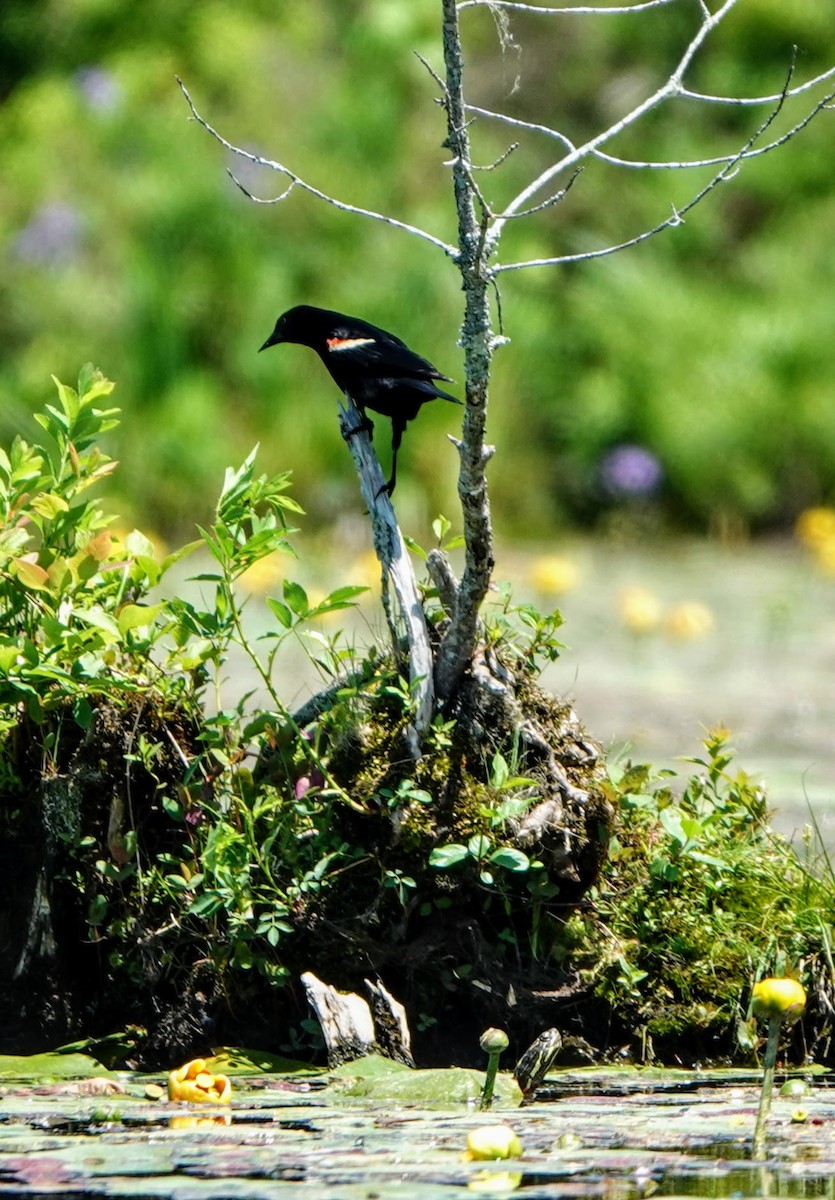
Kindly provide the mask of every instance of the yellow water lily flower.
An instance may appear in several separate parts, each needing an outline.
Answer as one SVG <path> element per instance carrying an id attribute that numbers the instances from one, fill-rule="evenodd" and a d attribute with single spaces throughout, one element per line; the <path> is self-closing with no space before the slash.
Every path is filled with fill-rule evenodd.
<path id="1" fill-rule="evenodd" d="M 514 1131 L 506 1124 L 480 1126 L 471 1131 L 467 1139 L 467 1149 L 464 1156 L 469 1161 L 480 1161 L 506 1159 L 518 1157 L 522 1154 L 522 1143 Z"/>
<path id="2" fill-rule="evenodd" d="M 662 610 L 658 598 L 647 589 L 638 585 L 622 588 L 618 598 L 618 607 L 621 620 L 631 634 L 644 635 L 656 629 L 660 622 Z"/>
<path id="3" fill-rule="evenodd" d="M 759 981 L 754 987 L 752 995 L 752 1008 L 755 1015 L 764 1018 L 779 1017 L 790 1022 L 798 1019 L 804 1011 L 807 999 L 805 990 L 799 982 L 790 978 L 767 978 Z"/>
<path id="4" fill-rule="evenodd" d="M 835 509 L 825 506 L 819 506 L 806 509 L 798 517 L 795 528 L 796 535 L 803 544 L 812 548 L 817 548 L 835 538 Z"/>
<path id="5" fill-rule="evenodd" d="M 684 601 L 671 609 L 666 618 L 666 629 L 673 637 L 683 640 L 694 640 L 704 637 L 712 630 L 714 622 L 713 615 L 708 607 L 698 601 Z"/>
<path id="6" fill-rule="evenodd" d="M 539 556 L 531 562 L 529 573 L 530 581 L 537 592 L 546 597 L 561 595 L 573 590 L 579 582 L 580 572 L 575 562 L 562 555 Z"/>
<path id="7" fill-rule="evenodd" d="M 231 1102 L 231 1083 L 227 1076 L 206 1071 L 206 1059 L 196 1059 L 171 1072 L 168 1081 L 168 1095 L 170 1100 L 223 1104 Z"/>

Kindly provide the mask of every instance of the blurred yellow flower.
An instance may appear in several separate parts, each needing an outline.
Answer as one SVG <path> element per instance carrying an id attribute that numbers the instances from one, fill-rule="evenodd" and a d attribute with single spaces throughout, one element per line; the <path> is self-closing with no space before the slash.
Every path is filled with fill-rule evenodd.
<path id="1" fill-rule="evenodd" d="M 823 506 L 819 506 L 804 510 L 797 519 L 795 527 L 796 536 L 803 544 L 813 549 L 821 547 L 825 543 L 835 541 L 835 509 Z"/>
<path id="2" fill-rule="evenodd" d="M 376 554 L 373 550 L 368 550 L 353 561 L 344 573 L 345 582 L 354 586 L 363 586 L 373 589 L 379 589 L 381 578 L 381 566 Z"/>
<path id="3" fill-rule="evenodd" d="M 827 574 L 835 574 L 835 536 L 813 546 L 812 550 L 815 560 L 820 568 Z"/>
<path id="4" fill-rule="evenodd" d="M 800 983 L 793 979 L 785 977 L 779 978 L 772 977 L 761 980 L 754 986 L 752 996 L 752 1008 L 755 1016 L 769 1018 L 777 1016 L 789 1021 L 796 1021 L 802 1014 L 806 1005 L 806 992 Z"/>
<path id="5" fill-rule="evenodd" d="M 222 1104 L 229 1103 L 231 1099 L 231 1084 L 227 1076 L 206 1071 L 206 1059 L 196 1059 L 171 1072 L 168 1081 L 168 1095 L 170 1100 Z"/>
<path id="6" fill-rule="evenodd" d="M 536 591 L 544 596 L 555 596 L 569 592 L 577 586 L 580 575 L 577 565 L 569 558 L 559 555 L 540 556 L 532 561 L 529 571 L 529 579 Z"/>
<path id="7" fill-rule="evenodd" d="M 464 1155 L 465 1160 L 495 1160 L 519 1157 L 522 1152 L 522 1143 L 512 1128 L 504 1124 L 480 1126 L 470 1132 L 467 1139 L 467 1149 Z"/>
<path id="8" fill-rule="evenodd" d="M 661 605 L 656 596 L 647 589 L 638 585 L 623 588 L 619 594 L 618 604 L 621 621 L 631 633 L 642 635 L 651 632 L 658 627 L 661 617 Z"/>
<path id="9" fill-rule="evenodd" d="M 239 582 L 252 593 L 263 594 L 274 589 L 281 579 L 281 556 L 277 553 L 273 553 L 255 562 L 240 575 Z"/>
<path id="10" fill-rule="evenodd" d="M 675 606 L 668 614 L 665 622 L 667 631 L 674 637 L 684 640 L 693 640 L 703 637 L 713 629 L 714 620 L 711 611 L 704 605 L 696 601 L 685 601 Z"/>

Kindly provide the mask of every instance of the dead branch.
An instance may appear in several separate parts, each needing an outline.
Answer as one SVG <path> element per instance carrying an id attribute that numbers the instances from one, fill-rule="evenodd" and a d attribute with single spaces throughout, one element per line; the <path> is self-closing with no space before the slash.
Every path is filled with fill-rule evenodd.
<path id="1" fill-rule="evenodd" d="M 395 651 L 399 651 L 400 638 L 398 628 L 401 622 L 405 626 L 409 665 L 409 675 L 414 707 L 414 720 L 405 733 L 410 751 L 415 760 L 419 757 L 421 743 L 431 723 L 434 707 L 433 661 L 427 624 L 410 559 L 388 494 L 382 469 L 373 448 L 368 427 L 349 397 L 345 406 L 340 405 L 339 416 L 340 429 L 352 455 L 359 478 L 362 495 L 370 514 L 375 549 L 384 574 L 384 600 Z M 393 611 L 388 593 L 390 580 L 398 611 Z"/>
<path id="2" fill-rule="evenodd" d="M 765 120 L 743 146 L 732 157 L 719 159 L 726 164 L 688 201 L 680 207 L 673 207 L 672 215 L 655 226 L 621 242 L 594 250 L 573 254 L 497 265 L 492 268 L 494 276 L 507 271 L 546 266 L 552 266 L 589 260 L 608 256 L 639 244 L 669 228 L 674 228 L 683 224 L 685 215 L 691 211 L 718 186 L 734 177 L 740 163 L 753 156 L 781 146 L 808 124 L 821 109 L 828 106 L 835 96 L 835 91 L 826 97 L 798 124 L 779 138 L 757 151 L 752 148 L 772 124 L 782 109 L 787 91 Z"/>
<path id="3" fill-rule="evenodd" d="M 290 181 L 289 186 L 279 195 L 266 200 L 256 198 L 238 181 L 231 171 L 228 172 L 233 181 L 248 198 L 259 203 L 279 203 L 288 198 L 295 187 L 343 212 L 381 222 L 411 234 L 439 248 L 452 259 L 457 259 L 458 252 L 455 247 L 419 227 L 381 213 L 342 201 L 317 188 L 303 179 L 284 164 L 246 150 L 228 141 L 207 121 L 201 116 L 180 77 L 175 78 L 190 108 L 193 119 L 221 145 L 235 156 L 278 173 Z"/>

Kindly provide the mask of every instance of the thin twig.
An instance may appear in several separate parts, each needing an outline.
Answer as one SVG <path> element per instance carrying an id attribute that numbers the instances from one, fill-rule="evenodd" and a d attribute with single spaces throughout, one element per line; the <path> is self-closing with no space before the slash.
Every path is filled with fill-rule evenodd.
<path id="1" fill-rule="evenodd" d="M 652 169 L 657 170 L 668 169 L 681 170 L 719 165 L 725 163 L 735 163 L 760 157 L 783 145 L 804 129 L 819 112 L 832 106 L 835 95 L 834 90 L 816 104 L 805 117 L 777 139 L 764 146 L 744 151 L 742 154 L 736 153 L 701 160 L 667 161 L 641 161 L 624 159 L 599 151 L 595 151 L 595 157 L 612 165 L 633 169 Z"/>
<path id="2" fill-rule="evenodd" d="M 295 186 L 341 211 L 379 221 L 419 237 L 440 249 L 453 260 L 458 260 L 458 251 L 455 247 L 421 228 L 381 213 L 336 199 L 307 182 L 283 164 L 246 150 L 231 143 L 199 114 L 188 91 L 180 78 L 175 78 L 189 106 L 194 120 L 204 128 L 217 142 L 236 156 L 279 173 L 290 181 L 290 185 L 283 194 L 268 201 L 260 199 L 259 203 L 275 203 L 287 198 Z M 256 200 L 236 179 L 236 183 L 250 199 Z"/>
<path id="3" fill-rule="evenodd" d="M 676 0 L 641 0 L 636 4 L 610 7 L 600 6 L 581 6 L 554 8 L 523 3 L 518 0 L 462 0 L 457 6 L 459 12 L 469 8 L 484 7 L 492 9 L 504 9 L 548 15 L 600 15 L 633 13 L 666 6 L 676 2 Z"/>
<path id="4" fill-rule="evenodd" d="M 499 264 L 491 269 L 494 274 L 531 267 L 560 265 L 604 257 L 642 243 L 667 228 L 677 227 L 683 223 L 685 215 L 695 207 L 717 186 L 735 176 L 740 162 L 750 155 L 750 149 L 767 130 L 781 112 L 785 98 L 785 94 L 769 115 L 732 159 L 694 196 L 682 207 L 674 208 L 672 216 L 654 227 L 620 243 L 593 251 L 515 263 Z M 788 140 L 789 134 L 772 143 L 772 149 Z M 814 116 L 814 112 L 807 116 L 804 125 Z M 815 112 L 827 102 L 822 101 Z"/>
<path id="5" fill-rule="evenodd" d="M 683 87 L 677 93 L 684 98 L 706 103 L 739 106 L 754 106 L 776 102 L 779 98 L 781 93 L 751 97 L 728 97 L 694 91 Z M 835 77 L 835 66 L 802 84 L 797 85 L 786 92 L 786 98 L 792 98 L 798 96 Z"/>
<path id="6" fill-rule="evenodd" d="M 665 100 L 679 93 L 685 72 L 708 36 L 733 8 L 738 0 L 725 0 L 720 8 L 704 20 L 682 55 L 676 68 L 663 85 L 618 121 L 583 145 L 571 151 L 544 171 L 528 185 L 508 204 L 502 217 L 498 219 L 491 233 L 491 241 L 495 242 L 500 237 L 503 220 L 528 204 L 531 199 L 559 173 L 573 167 L 600 147 L 632 125 Z"/>

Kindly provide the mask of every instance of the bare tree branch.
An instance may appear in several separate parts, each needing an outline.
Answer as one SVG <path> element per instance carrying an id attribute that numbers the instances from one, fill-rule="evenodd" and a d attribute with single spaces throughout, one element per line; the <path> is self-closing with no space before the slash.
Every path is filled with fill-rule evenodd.
<path id="1" fill-rule="evenodd" d="M 784 94 L 766 119 L 744 145 L 706 185 L 682 207 L 673 209 L 673 215 L 654 227 L 620 243 L 596 250 L 570 255 L 506 264 L 498 264 L 492 268 L 492 273 L 496 275 L 506 271 L 517 270 L 533 267 L 560 265 L 604 257 L 642 243 L 665 229 L 681 225 L 686 214 L 694 208 L 717 186 L 733 177 L 737 172 L 739 163 L 752 155 L 751 148 L 767 130 L 781 111 L 785 98 Z M 807 116 L 798 128 L 802 128 L 832 97 L 823 99 Z M 772 149 L 786 142 L 798 129 L 788 132 L 770 145 Z"/>
<path id="2" fill-rule="evenodd" d="M 478 221 L 462 79 L 463 59 L 455 0 L 442 0 L 444 61 L 446 72 L 444 102 L 447 118 L 447 143 L 452 153 L 453 186 L 458 217 L 459 265 L 465 296 L 465 310 L 461 339 L 465 357 L 466 399 L 462 441 L 455 441 L 460 459 L 458 491 L 461 502 L 465 540 L 465 565 L 457 596 L 456 619 L 450 623 L 436 656 L 435 683 L 439 698 L 448 699 L 456 689 L 467 666 L 471 662 L 478 635 L 480 610 L 494 567 L 492 527 L 484 467 L 493 450 L 484 444 L 490 363 L 494 344 L 490 324 L 488 255 L 485 246 L 485 226 Z"/>
<path id="3" fill-rule="evenodd" d="M 609 129 L 594 139 L 594 144 L 587 143 L 579 148 L 566 134 L 545 124 L 530 121 L 472 104 L 466 104 L 467 112 L 528 132 L 539 133 L 558 141 L 568 150 L 579 158 L 591 155 L 618 165 L 633 166 L 632 162 L 607 155 L 596 148 L 600 143 L 600 139 L 609 140 L 610 133 Z M 700 93 L 682 87 L 675 93 L 678 98 L 689 99 L 699 102 L 733 106 L 754 106 L 777 103 L 782 97 L 792 99 L 835 77 L 835 66 L 802 84 L 796 85 L 783 92 L 753 97 L 729 97 Z M 694 161 L 692 165 L 712 165 L 729 160 L 733 155 L 698 161 Z M 812 112 L 812 116 L 828 104 L 831 99 L 829 94 Z M 671 167 L 691 165 L 686 162 L 680 164 L 670 162 Z M 766 152 L 764 148 L 754 152 L 760 154 Z M 656 166 L 663 167 L 669 164 L 661 162 Z M 620 132 L 620 124 L 615 131 Z"/>
<path id="4" fill-rule="evenodd" d="M 751 97 L 728 97 L 698 92 L 682 87 L 678 94 L 682 97 L 700 102 L 725 105 L 750 106 L 755 106 L 779 101 L 781 93 Z M 835 66 L 801 84 L 790 88 L 785 94 L 787 98 L 794 98 L 835 77 Z"/>
<path id="5" fill-rule="evenodd" d="M 556 8 L 533 5 L 512 0 L 462 0 L 458 5 L 458 11 L 477 7 L 528 12 L 546 15 L 597 15 L 634 13 L 667 6 L 677 2 L 677 0 L 641 0 L 636 4 L 610 7 L 602 6 L 579 6 Z"/>
<path id="6" fill-rule="evenodd" d="M 489 244 L 494 247 L 500 236 L 504 219 L 528 204 L 534 196 L 558 174 L 572 167 L 633 124 L 668 98 L 678 94 L 688 67 L 708 36 L 736 5 L 737 0 L 726 0 L 715 13 L 706 15 L 697 32 L 686 48 L 675 69 L 663 85 L 617 122 L 581 146 L 572 150 L 544 171 L 518 194 L 507 206 L 490 231 Z"/>
<path id="7" fill-rule="evenodd" d="M 595 157 L 612 165 L 633 169 L 671 169 L 678 170 L 712 166 L 727 163 L 736 163 L 762 156 L 782 146 L 804 129 L 819 112 L 832 106 L 835 95 L 834 90 L 820 100 L 807 114 L 804 118 L 778 138 L 761 147 L 749 149 L 744 151 L 700 160 L 668 161 L 644 161 L 623 159 L 602 151 L 595 151 Z"/>
<path id="8" fill-rule="evenodd" d="M 176 77 L 194 119 L 221 145 L 236 156 L 279 173 L 290 181 L 290 186 L 280 195 L 268 200 L 258 200 L 229 172 L 232 179 L 247 197 L 260 203 L 277 203 L 287 198 L 295 187 L 341 211 L 379 221 L 421 238 L 440 249 L 453 260 L 458 260 L 458 251 L 455 247 L 421 228 L 381 213 L 338 200 L 307 182 L 283 164 L 248 151 L 231 143 L 199 114 L 188 91 L 180 78 Z"/>

